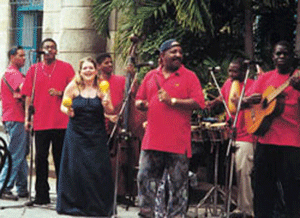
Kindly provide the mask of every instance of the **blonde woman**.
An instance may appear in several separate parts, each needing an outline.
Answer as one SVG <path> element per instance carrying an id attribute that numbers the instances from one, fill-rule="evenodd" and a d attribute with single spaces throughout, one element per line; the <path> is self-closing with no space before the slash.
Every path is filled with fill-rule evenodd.
<path id="1" fill-rule="evenodd" d="M 96 62 L 91 58 L 86 58 L 80 61 L 80 68 L 79 72 L 66 88 L 63 97 L 63 103 L 67 98 L 72 106 L 61 105 L 61 111 L 68 115 L 70 118 L 65 137 L 61 162 L 60 175 L 61 176 L 58 182 L 57 212 L 60 214 L 65 214 L 85 216 L 97 216 L 106 217 L 112 215 L 113 205 L 113 182 L 108 147 L 106 146 L 107 140 L 107 135 L 105 129 L 104 112 L 111 113 L 114 109 L 109 97 L 104 100 L 104 94 L 99 91 L 98 86 L 98 80 L 96 66 Z"/>

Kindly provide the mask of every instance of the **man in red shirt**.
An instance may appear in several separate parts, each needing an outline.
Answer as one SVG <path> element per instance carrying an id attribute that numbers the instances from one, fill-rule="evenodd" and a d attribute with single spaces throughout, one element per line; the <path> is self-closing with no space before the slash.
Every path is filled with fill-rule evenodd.
<path id="1" fill-rule="evenodd" d="M 300 121 L 300 83 L 299 74 L 289 82 L 287 87 L 280 92 L 281 96 L 277 98 L 277 105 L 274 111 L 276 116 L 272 114 L 273 120 L 270 120 L 270 116 L 266 116 L 264 119 L 270 122 L 270 126 L 266 127 L 267 131 L 259 136 L 254 158 L 254 209 L 255 217 L 260 218 L 268 218 L 274 217 L 274 213 L 276 206 L 282 206 L 285 217 L 293 218 L 300 217 L 300 143 L 300 135 L 299 131 Z M 262 103 L 262 108 L 268 108 L 270 105 L 266 97 L 270 97 L 271 95 L 264 96 L 265 100 L 262 102 L 262 95 L 268 89 L 273 87 L 277 90 L 283 84 L 294 74 L 298 71 L 293 66 L 293 50 L 291 44 L 285 41 L 281 41 L 276 44 L 273 51 L 273 60 L 276 67 L 275 70 L 270 71 L 258 77 L 247 93 L 247 97 L 243 98 L 243 105 L 248 106 L 252 111 L 254 104 Z M 260 126 L 267 125 L 263 121 Z M 253 110 L 251 114 L 257 114 Z M 263 110 L 260 114 L 265 113 Z"/>
<path id="2" fill-rule="evenodd" d="M 20 91 L 24 82 L 25 78 L 19 70 L 25 63 L 25 53 L 22 47 L 18 46 L 19 47 L 14 47 L 9 50 L 8 55 L 10 62 L 1 81 L 2 112 L 2 118 L 5 128 L 9 135 L 10 141 L 8 147 L 8 151 L 10 152 L 12 159 L 12 165 L 10 178 L 2 194 L 1 198 L 16 200 L 20 197 L 28 197 L 27 184 L 27 180 L 28 166 L 26 160 L 26 156 L 28 152 L 28 138 L 24 128 L 24 118 L 25 114 L 22 101 L 23 101 Z M 0 176 L 0 187 L 3 187 L 8 171 L 8 161 L 6 161 Z M 13 195 L 11 191 L 16 183 L 16 185 L 18 196 Z"/>
<path id="3" fill-rule="evenodd" d="M 239 215 L 253 217 L 253 193 L 251 183 L 251 176 L 253 165 L 253 155 L 254 151 L 253 142 L 253 136 L 246 131 L 244 116 L 244 112 L 242 109 L 239 113 L 236 126 L 236 132 L 235 145 L 236 149 L 235 154 L 235 167 L 237 179 L 238 193 L 237 203 L 237 207 L 234 212 L 235 216 Z M 221 89 L 222 96 L 223 96 L 231 114 L 233 121 L 235 118 L 235 110 L 230 111 L 229 103 L 231 100 L 233 105 L 237 104 L 238 99 L 244 85 L 245 74 L 247 69 L 242 58 L 237 58 L 230 63 L 228 68 L 228 72 L 229 78 L 226 80 Z M 214 100 L 206 102 L 206 106 L 209 110 L 221 104 L 223 104 L 221 95 Z M 238 87 L 232 87 L 234 80 L 238 84 L 240 92 L 233 96 L 229 96 L 232 90 L 230 90 Z M 245 90 L 248 90 L 251 86 L 255 80 L 248 79 L 246 85 Z M 227 114 L 227 120 L 229 117 Z"/>
<path id="4" fill-rule="evenodd" d="M 68 117 L 60 111 L 60 107 L 62 99 L 63 92 L 68 83 L 71 81 L 75 73 L 73 67 L 68 63 L 56 59 L 57 49 L 57 44 L 52 38 L 46 38 L 41 45 L 41 49 L 45 52 L 43 60 L 40 62 L 31 66 L 28 71 L 22 92 L 26 97 L 26 104 L 25 127 L 28 130 L 33 124 L 33 129 L 35 133 L 35 140 L 36 154 L 35 158 L 36 174 L 36 186 L 35 184 L 36 194 L 35 199 L 33 203 L 38 204 L 46 204 L 50 202 L 49 194 L 48 173 L 48 159 L 50 143 L 52 143 L 52 150 L 57 180 L 58 178 L 61 154 L 65 131 L 67 127 Z M 32 102 L 35 112 L 32 120 L 28 119 L 30 114 L 28 109 Z"/>
<path id="5" fill-rule="evenodd" d="M 117 75 L 113 74 L 113 64 L 111 55 L 108 53 L 104 53 L 99 55 L 96 59 L 97 63 L 97 68 L 99 72 L 101 82 L 103 80 L 104 80 L 108 81 L 110 85 L 109 93 L 115 110 L 113 114 L 105 114 L 107 125 L 111 126 L 110 127 L 109 130 L 111 130 L 112 126 L 116 122 L 118 113 L 122 105 L 125 93 L 125 83 L 126 79 L 125 77 L 121 75 Z"/>
<path id="6" fill-rule="evenodd" d="M 125 90 L 126 77 L 125 76 L 113 74 L 113 63 L 111 55 L 108 53 L 104 53 L 99 55 L 96 59 L 97 63 L 97 68 L 99 72 L 100 77 L 100 81 L 101 81 L 105 80 L 109 82 L 110 86 L 109 92 L 115 111 L 111 114 L 105 114 L 109 127 L 108 131 L 109 133 L 111 129 L 114 124 L 117 120 L 117 116 L 120 110 L 123 103 L 124 98 L 127 90 Z M 133 78 L 135 73 L 134 67 L 133 65 L 129 65 L 126 69 L 126 73 L 128 73 L 132 76 L 130 77 Z M 137 82 L 135 79 L 133 82 L 133 88 L 131 94 L 134 96 L 137 90 Z"/>
<path id="7" fill-rule="evenodd" d="M 168 183 L 169 193 L 168 211 L 166 213 L 166 217 L 185 217 L 187 208 L 188 198 L 188 177 L 189 159 L 191 156 L 191 127 L 190 120 L 193 109 L 204 108 L 204 98 L 199 80 L 193 72 L 185 68 L 182 63 L 182 49 L 179 43 L 175 39 L 171 39 L 164 42 L 160 48 L 160 55 L 161 65 L 157 68 L 147 73 L 138 91 L 136 98 L 136 107 L 141 110 L 147 110 L 147 120 L 148 122 L 142 144 L 138 176 L 138 192 L 140 211 L 140 217 L 154 217 L 155 209 L 155 200 L 159 183 L 162 178 L 165 168 L 169 175 Z"/>
<path id="8" fill-rule="evenodd" d="M 126 80 L 125 76 L 113 74 L 113 63 L 111 55 L 108 53 L 104 53 L 99 55 L 96 59 L 97 63 L 97 67 L 100 77 L 100 81 L 106 80 L 110 85 L 109 93 L 114 107 L 114 112 L 110 114 L 105 114 L 107 129 L 108 134 L 110 134 L 114 126 L 117 121 L 119 113 L 125 98 L 126 93 L 126 81 L 129 82 L 128 78 Z M 128 178 L 129 173 L 126 170 L 119 170 L 118 189 L 118 202 L 129 203 L 125 196 L 126 194 L 133 195 L 133 187 L 128 187 L 135 185 L 134 178 Z M 119 160 L 125 160 L 130 158 L 132 164 L 135 164 L 137 157 L 135 157 L 136 152 L 133 150 L 126 151 L 125 152 L 123 148 Z M 113 168 L 113 175 L 115 178 L 116 164 L 116 149 L 116 145 L 111 145 L 111 160 Z M 130 73 L 131 77 L 134 77 L 135 71 L 133 65 L 129 65 L 126 69 L 126 73 Z M 128 124 L 126 124 L 124 120 L 126 115 L 126 106 L 123 115 L 123 124 L 119 123 L 121 127 L 127 130 Z M 137 84 L 136 79 L 133 83 L 133 88 L 131 94 L 132 98 L 135 95 L 137 88 L 136 89 Z M 131 144 L 130 146 L 134 147 L 133 142 L 135 140 L 129 140 Z M 112 140 L 111 144 L 116 143 L 116 140 Z M 131 112 L 136 108 L 130 108 Z M 129 108 L 131 105 L 129 100 L 129 102 Z M 117 137 L 118 130 L 115 135 Z M 134 166 L 128 166 L 133 168 L 134 170 Z M 121 169 L 125 167 L 120 166 Z M 136 137 L 136 133 L 133 133 Z"/>

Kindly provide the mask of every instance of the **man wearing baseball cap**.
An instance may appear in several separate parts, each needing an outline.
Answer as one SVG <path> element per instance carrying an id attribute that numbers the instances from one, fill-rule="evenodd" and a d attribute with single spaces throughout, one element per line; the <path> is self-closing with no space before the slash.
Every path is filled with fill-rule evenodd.
<path id="1" fill-rule="evenodd" d="M 198 78 L 195 73 L 185 68 L 182 62 L 183 57 L 181 44 L 174 39 L 169 39 L 160 45 L 160 66 L 157 68 L 147 73 L 138 91 L 136 98 L 136 107 L 141 110 L 147 110 L 147 120 L 148 122 L 142 144 L 138 176 L 138 193 L 140 210 L 139 217 L 185 217 L 188 203 L 188 179 L 189 159 L 191 156 L 191 127 L 190 122 L 192 111 L 199 108 L 204 108 L 205 104 L 201 85 Z M 159 183 L 165 170 L 169 176 L 168 182 L 169 192 L 168 206 L 166 211 L 160 211 L 160 201 L 155 208 L 155 200 Z"/>

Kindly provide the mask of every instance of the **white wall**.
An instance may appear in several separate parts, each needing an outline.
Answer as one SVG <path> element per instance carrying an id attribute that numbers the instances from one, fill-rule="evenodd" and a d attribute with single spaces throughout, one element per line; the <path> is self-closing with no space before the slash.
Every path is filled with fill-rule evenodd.
<path id="1" fill-rule="evenodd" d="M 58 54 L 57 58 L 68 62 L 73 65 L 74 69 L 78 71 L 78 64 L 80 59 L 87 56 L 97 57 L 96 55 L 106 50 L 106 40 L 100 37 L 96 32 L 92 25 L 91 14 L 91 0 L 44 0 L 44 8 L 43 31 L 43 39 L 50 37 L 56 41 L 58 45 Z"/>
<path id="2" fill-rule="evenodd" d="M 10 8 L 9 0 L 0 0 L 0 12 L 1 10 L 0 17 L 0 40 L 1 38 L 0 45 L 0 77 L 2 76 L 7 66 L 8 62 L 7 52 L 8 52 L 10 45 L 11 42 L 10 39 L 11 38 L 9 34 L 10 34 L 11 21 L 10 16 L 11 15 Z"/>

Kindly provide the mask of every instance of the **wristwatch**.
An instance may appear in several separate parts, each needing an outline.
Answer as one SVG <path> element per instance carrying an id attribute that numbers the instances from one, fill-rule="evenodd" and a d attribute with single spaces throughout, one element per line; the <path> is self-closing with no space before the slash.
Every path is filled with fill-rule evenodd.
<path id="1" fill-rule="evenodd" d="M 177 100 L 176 98 L 171 98 L 171 105 L 174 106 L 176 104 Z"/>

